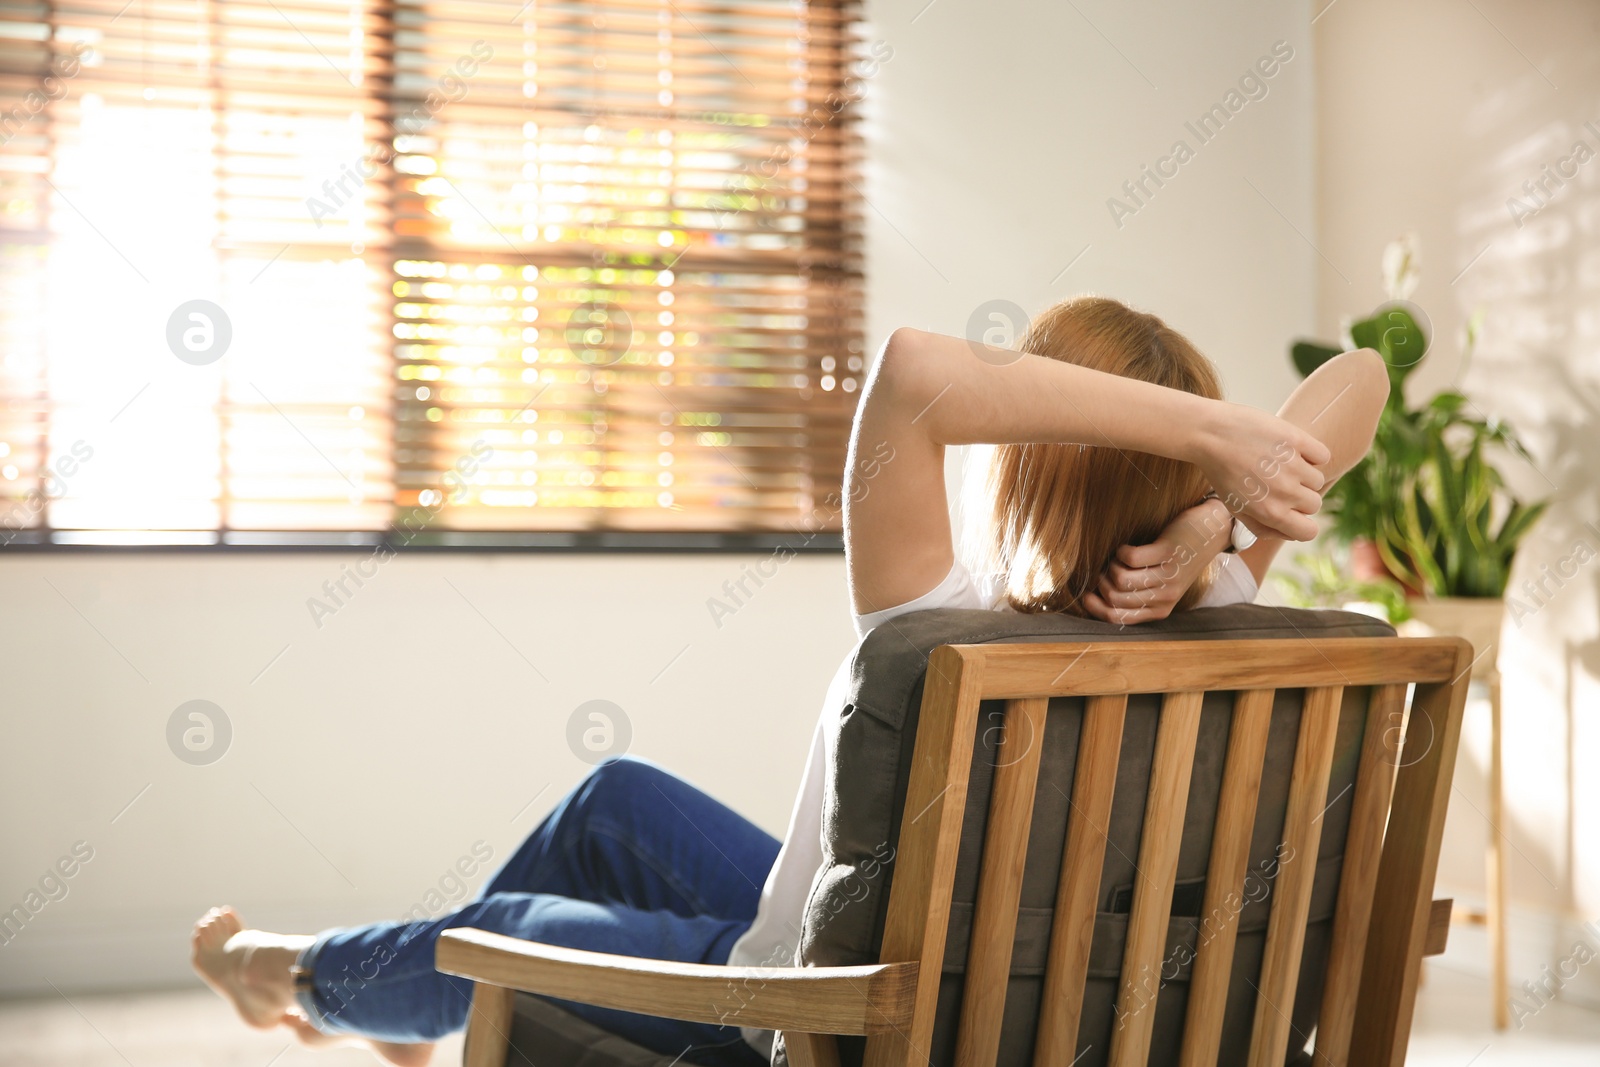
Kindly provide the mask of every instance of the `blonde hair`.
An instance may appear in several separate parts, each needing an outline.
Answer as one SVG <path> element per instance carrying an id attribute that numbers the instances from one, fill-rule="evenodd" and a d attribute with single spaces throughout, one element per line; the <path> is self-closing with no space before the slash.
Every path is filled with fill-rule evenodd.
<path id="1" fill-rule="evenodd" d="M 1083 602 L 1121 545 L 1150 543 L 1182 511 L 1200 501 L 1209 487 L 1204 474 L 1190 463 L 1104 445 L 1047 443 L 995 445 L 982 488 L 985 499 L 971 506 L 969 534 L 975 573 L 1000 573 L 1002 598 L 1018 612 L 1088 615 Z M 1186 339 L 1157 318 L 1105 297 L 1079 297 L 1057 303 L 1034 318 L 1019 346 L 1024 351 L 1218 400 L 1222 394 L 1215 367 Z M 1174 610 L 1191 608 L 1211 585 L 1211 568 L 1181 597 Z"/>

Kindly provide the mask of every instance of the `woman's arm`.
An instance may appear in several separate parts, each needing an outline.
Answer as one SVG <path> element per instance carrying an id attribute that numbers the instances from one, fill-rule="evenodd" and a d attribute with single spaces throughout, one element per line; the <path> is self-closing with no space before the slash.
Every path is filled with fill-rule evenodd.
<path id="1" fill-rule="evenodd" d="M 1327 447 L 1331 458 L 1324 468 L 1327 479 L 1320 493 L 1324 493 L 1363 458 L 1369 449 L 1390 391 L 1390 380 L 1383 357 L 1369 348 L 1344 353 L 1323 364 L 1297 387 L 1278 412 L 1281 418 L 1313 435 Z M 1260 585 L 1285 539 L 1273 532 L 1258 529 L 1258 541 L 1238 553 Z"/>
<path id="2" fill-rule="evenodd" d="M 1097 590 L 1086 595 L 1083 603 L 1090 616 L 1111 623 L 1129 625 L 1166 618 L 1187 591 L 1231 541 L 1233 516 L 1221 498 L 1212 497 L 1182 512 L 1149 545 L 1123 545 L 1102 575 Z"/>
<path id="3" fill-rule="evenodd" d="M 1193 462 L 1204 471 L 1223 496 L 1234 495 L 1257 528 L 1288 539 L 1313 538 L 1323 478 L 1316 465 L 1327 462 L 1330 453 L 1311 433 L 1266 413 L 1042 357 L 903 328 L 888 338 L 870 375 L 855 420 L 846 472 L 845 537 L 854 610 L 863 614 L 903 604 L 931 590 L 950 572 L 954 559 L 944 481 L 944 449 L 947 445 L 1051 442 L 1078 443 L 1149 453 Z"/>
<path id="4" fill-rule="evenodd" d="M 1085 598 L 1090 614 L 1107 622 L 1130 624 L 1166 617 L 1183 594 L 1230 541 L 1232 517 L 1221 500 L 1214 499 L 1183 512 L 1149 545 L 1122 547 L 1102 578 L 1098 593 Z M 1383 360 L 1374 350 L 1364 349 L 1340 354 L 1307 377 L 1280 408 L 1279 417 L 1319 438 L 1332 456 L 1323 469 L 1327 479 L 1321 490 L 1323 494 L 1367 453 L 1390 390 L 1389 378 Z M 1259 586 L 1284 541 L 1281 537 L 1263 531 L 1252 546 L 1238 553 Z"/>

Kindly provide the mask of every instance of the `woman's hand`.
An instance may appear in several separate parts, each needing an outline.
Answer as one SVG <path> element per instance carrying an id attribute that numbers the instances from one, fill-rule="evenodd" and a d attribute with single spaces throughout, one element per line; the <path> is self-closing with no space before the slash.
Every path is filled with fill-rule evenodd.
<path id="1" fill-rule="evenodd" d="M 1211 498 L 1180 513 L 1150 545 L 1123 545 L 1102 576 L 1097 590 L 1086 595 L 1084 605 L 1093 618 L 1116 624 L 1130 625 L 1166 618 L 1215 557 L 1227 546 L 1231 537 L 1232 517 L 1220 499 Z"/>
<path id="2" fill-rule="evenodd" d="M 1320 509 L 1326 477 L 1320 468 L 1331 460 L 1331 450 L 1313 434 L 1279 417 L 1242 405 L 1212 401 L 1208 406 L 1209 420 L 1200 427 L 1193 460 L 1206 474 L 1230 513 L 1240 515 L 1255 533 L 1306 542 L 1318 534 L 1318 525 L 1313 518 Z"/>

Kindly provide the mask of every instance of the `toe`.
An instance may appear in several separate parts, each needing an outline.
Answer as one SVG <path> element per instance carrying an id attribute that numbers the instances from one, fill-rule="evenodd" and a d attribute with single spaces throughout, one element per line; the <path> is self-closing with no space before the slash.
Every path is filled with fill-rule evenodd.
<path id="1" fill-rule="evenodd" d="M 214 909 L 206 913 L 197 923 L 194 932 L 194 941 L 202 947 L 210 947 L 225 939 L 218 913 Z"/>

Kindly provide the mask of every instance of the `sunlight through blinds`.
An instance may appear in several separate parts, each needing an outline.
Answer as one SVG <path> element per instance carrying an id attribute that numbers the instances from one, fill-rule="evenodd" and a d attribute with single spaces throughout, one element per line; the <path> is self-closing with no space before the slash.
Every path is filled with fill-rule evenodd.
<path id="1" fill-rule="evenodd" d="M 863 57 L 852 3 L 662 2 L 60 0 L 0 10 L 0 238 L 1 488 L 19 523 L 61 531 L 775 531 L 835 528 L 846 435 L 863 374 L 856 120 Z M 173 339 L 217 317 L 228 347 L 213 361 L 177 359 Z M 207 319 L 184 317 L 196 299 Z"/>

